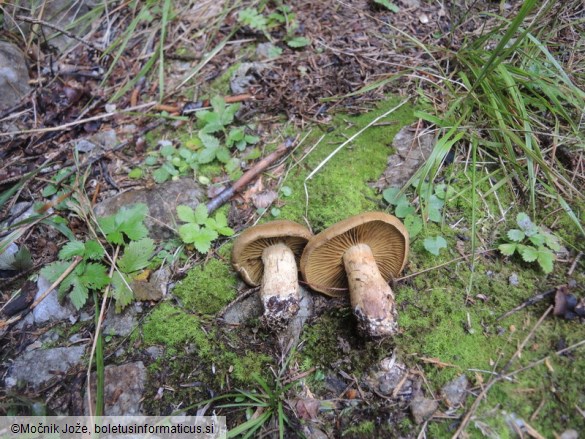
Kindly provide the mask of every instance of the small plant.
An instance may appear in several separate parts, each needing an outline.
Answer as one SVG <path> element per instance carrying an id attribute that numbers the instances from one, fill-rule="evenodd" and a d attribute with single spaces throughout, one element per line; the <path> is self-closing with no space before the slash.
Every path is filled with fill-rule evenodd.
<path id="1" fill-rule="evenodd" d="M 394 13 L 398 13 L 400 8 L 393 3 L 388 0 L 374 0 L 374 3 L 378 4 L 384 7 Z"/>
<path id="2" fill-rule="evenodd" d="M 535 225 L 526 213 L 521 212 L 517 215 L 516 222 L 519 228 L 508 230 L 506 235 L 508 242 L 502 244 L 498 247 L 501 253 L 506 256 L 511 256 L 516 253 L 520 254 L 522 258 L 525 262 L 538 262 L 542 270 L 547 274 L 553 271 L 553 264 L 556 258 L 554 252 L 560 250 L 560 245 L 557 237 L 542 228 Z"/>
<path id="3" fill-rule="evenodd" d="M 227 219 L 223 213 L 218 212 L 214 218 L 209 217 L 207 209 L 204 204 L 199 204 L 195 210 L 188 206 L 182 205 L 177 207 L 178 218 L 187 223 L 180 226 L 178 232 L 182 240 L 187 244 L 193 244 L 197 251 L 204 254 L 208 252 L 212 242 L 217 239 L 219 235 L 228 236 L 232 236 L 235 232 L 227 225 Z"/>
<path id="4" fill-rule="evenodd" d="M 383 191 L 383 197 L 386 202 L 394 207 L 394 215 L 402 219 L 405 226 L 409 233 L 411 239 L 415 238 L 423 229 L 423 220 L 440 223 L 442 219 L 442 209 L 444 205 L 444 200 L 452 195 L 453 189 L 444 183 L 438 184 L 433 187 L 428 183 L 422 183 L 416 182 L 412 185 L 417 189 L 420 194 L 420 198 L 424 201 L 422 211 L 422 216 L 417 213 L 416 209 L 404 194 L 401 194 L 401 189 L 397 187 L 389 187 Z M 423 243 L 425 249 L 433 255 L 438 256 L 441 249 L 447 247 L 447 243 L 443 236 L 438 235 L 436 236 L 426 237 Z"/>
<path id="5" fill-rule="evenodd" d="M 98 223 L 106 237 L 108 243 L 118 245 L 122 248 L 122 255 L 117 262 L 118 270 L 114 271 L 111 280 L 107 273 L 107 267 L 104 261 L 105 251 L 101 244 L 96 240 L 79 241 L 73 240 L 64 245 L 59 254 L 59 261 L 49 264 L 41 270 L 41 274 L 53 283 L 71 266 L 75 258 L 80 259 L 79 263 L 60 283 L 58 292 L 61 298 L 67 295 L 77 310 L 85 305 L 91 291 L 102 291 L 110 282 L 113 287 L 113 296 L 116 301 L 116 310 L 121 310 L 133 301 L 134 297 L 129 285 L 131 278 L 148 265 L 151 257 L 155 250 L 153 241 L 146 237 L 147 230 L 143 223 L 148 208 L 143 204 L 138 204 L 130 208 L 122 209 L 115 214 L 97 219 Z"/>

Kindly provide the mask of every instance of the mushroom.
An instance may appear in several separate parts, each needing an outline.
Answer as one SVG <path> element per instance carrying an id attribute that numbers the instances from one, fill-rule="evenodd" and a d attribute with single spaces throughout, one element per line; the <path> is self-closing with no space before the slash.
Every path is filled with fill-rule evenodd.
<path id="1" fill-rule="evenodd" d="M 312 234 L 307 228 L 297 223 L 286 220 L 280 220 L 258 225 L 245 230 L 235 241 L 232 253 L 232 265 L 240 274 L 245 282 L 252 286 L 260 286 L 260 295 L 264 308 L 264 320 L 269 327 L 279 328 L 297 313 L 301 296 L 300 287 L 298 283 L 298 263 L 303 250 Z"/>
<path id="2" fill-rule="evenodd" d="M 358 321 L 358 329 L 372 337 L 380 337 L 393 334 L 397 331 L 396 312 L 393 292 L 388 283 L 399 275 L 407 260 L 409 241 L 408 232 L 400 220 L 393 216 L 382 212 L 370 212 L 354 216 L 337 223 L 313 237 L 306 246 L 301 258 L 301 272 L 310 287 L 329 296 L 340 297 L 349 292 L 351 304 Z"/>

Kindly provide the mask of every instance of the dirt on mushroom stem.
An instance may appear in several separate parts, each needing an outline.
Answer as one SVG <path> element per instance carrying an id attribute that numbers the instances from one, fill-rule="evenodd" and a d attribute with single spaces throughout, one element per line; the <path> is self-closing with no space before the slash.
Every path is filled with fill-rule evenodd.
<path id="1" fill-rule="evenodd" d="M 299 311 L 299 301 L 301 296 L 298 281 L 298 270 L 294 253 L 286 244 L 280 242 L 264 249 L 262 255 L 262 260 L 264 264 L 264 270 L 262 284 L 260 291 L 260 295 L 264 306 L 264 314 L 263 318 L 264 322 L 267 326 L 277 328 L 285 322 L 291 319 Z"/>
<path id="2" fill-rule="evenodd" d="M 392 335 L 397 332 L 397 315 L 395 306 L 394 295 L 390 287 L 383 278 L 379 271 L 371 248 L 365 244 L 356 244 L 348 249 L 343 256 L 349 287 L 351 304 L 358 322 L 358 327 L 361 332 L 371 337 L 382 337 Z"/>

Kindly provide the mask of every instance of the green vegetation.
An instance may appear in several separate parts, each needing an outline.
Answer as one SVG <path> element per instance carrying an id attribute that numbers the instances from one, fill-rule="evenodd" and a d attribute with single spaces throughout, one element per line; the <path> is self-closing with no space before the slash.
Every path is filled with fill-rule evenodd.
<path id="1" fill-rule="evenodd" d="M 226 216 L 221 212 L 216 213 L 215 218 L 209 217 L 206 205 L 200 203 L 194 211 L 190 206 L 181 205 L 177 207 L 177 211 L 179 219 L 187 223 L 180 226 L 178 232 L 184 243 L 193 245 L 201 254 L 206 254 L 209 250 L 213 241 L 217 239 L 220 234 L 224 236 L 232 236 L 235 232 L 228 226 Z"/>
<path id="2" fill-rule="evenodd" d="M 186 310 L 199 314 L 208 315 L 214 315 L 235 298 L 236 292 L 236 279 L 228 264 L 222 262 L 216 259 L 211 259 L 206 264 L 195 267 L 188 273 L 187 277 L 178 284 L 172 292 L 180 299 L 183 306 Z"/>
<path id="3" fill-rule="evenodd" d="M 101 262 L 105 256 L 105 251 L 101 243 L 96 240 L 90 240 L 83 242 L 75 240 L 69 242 L 60 250 L 59 255 L 60 260 L 46 266 L 41 270 L 41 274 L 51 282 L 55 281 L 73 266 L 73 270 L 63 278 L 59 286 L 59 292 L 62 298 L 66 293 L 77 310 L 84 306 L 89 296 L 89 291 L 100 291 L 111 283 L 114 289 L 113 296 L 116 301 L 116 309 L 120 311 L 134 300 L 134 296 L 129 286 L 131 277 L 149 265 L 149 261 L 155 250 L 154 241 L 146 237 L 148 233 L 143 221 L 148 209 L 145 204 L 137 204 L 132 207 L 122 209 L 115 214 L 97 219 L 98 223 L 108 243 L 121 247 L 123 252 L 117 263 L 118 270 L 113 271 L 111 280 L 107 273 L 107 266 Z"/>

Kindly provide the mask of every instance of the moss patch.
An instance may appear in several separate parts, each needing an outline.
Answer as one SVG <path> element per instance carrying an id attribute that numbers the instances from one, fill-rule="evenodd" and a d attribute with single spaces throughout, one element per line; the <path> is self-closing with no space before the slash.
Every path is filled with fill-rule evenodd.
<path id="1" fill-rule="evenodd" d="M 187 277 L 178 284 L 172 292 L 181 299 L 182 304 L 186 310 L 207 315 L 213 315 L 219 311 L 232 300 L 235 298 L 236 292 L 235 288 L 236 284 L 236 279 L 234 274 L 230 270 L 228 264 L 215 259 L 211 259 L 204 265 L 198 266 L 194 268 L 188 273 Z"/>
<path id="2" fill-rule="evenodd" d="M 308 220 L 315 231 L 319 231 L 349 216 L 372 210 L 380 210 L 375 192 L 368 185 L 380 176 L 385 168 L 388 155 L 392 153 L 392 140 L 397 131 L 403 126 L 413 121 L 413 109 L 406 104 L 398 110 L 390 114 L 386 120 L 396 123 L 388 126 L 371 127 L 342 149 L 321 168 L 307 184 L 308 196 Z M 305 214 L 306 198 L 303 184 L 306 177 L 333 151 L 349 137 L 399 102 L 395 99 L 389 99 L 374 111 L 360 116 L 350 117 L 340 115 L 335 117 L 332 125 L 337 128 L 326 135 L 319 144 L 298 167 L 292 170 L 284 184 L 292 188 L 292 195 L 283 200 L 284 204 L 280 217 L 302 222 Z M 297 152 L 297 161 L 319 140 L 320 132 L 306 139 L 304 149 Z"/>

